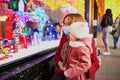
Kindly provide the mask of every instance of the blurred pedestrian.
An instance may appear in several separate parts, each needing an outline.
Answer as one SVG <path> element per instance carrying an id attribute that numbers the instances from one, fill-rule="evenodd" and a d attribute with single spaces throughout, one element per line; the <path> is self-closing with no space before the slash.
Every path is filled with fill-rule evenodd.
<path id="1" fill-rule="evenodd" d="M 113 30 L 117 31 L 113 34 L 114 49 L 118 48 L 117 47 L 118 40 L 120 36 L 120 14 L 118 17 L 117 16 L 113 25 Z"/>
<path id="2" fill-rule="evenodd" d="M 106 13 L 104 14 L 101 22 L 102 32 L 102 38 L 105 48 L 104 52 L 101 53 L 104 55 L 110 55 L 109 44 L 108 38 L 110 33 L 110 31 L 113 31 L 109 29 L 112 28 L 113 21 L 112 14 L 112 10 L 110 9 L 106 9 Z"/>

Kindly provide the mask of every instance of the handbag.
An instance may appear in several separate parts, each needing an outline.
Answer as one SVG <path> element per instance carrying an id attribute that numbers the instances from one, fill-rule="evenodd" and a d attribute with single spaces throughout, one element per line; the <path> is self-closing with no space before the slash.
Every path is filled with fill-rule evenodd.
<path id="1" fill-rule="evenodd" d="M 111 33 L 109 34 L 113 35 L 115 34 L 115 33 L 119 27 L 117 27 L 117 29 L 113 29 Z"/>
<path id="2" fill-rule="evenodd" d="M 114 35 L 117 30 L 117 29 L 113 30 L 112 29 L 111 35 Z"/>

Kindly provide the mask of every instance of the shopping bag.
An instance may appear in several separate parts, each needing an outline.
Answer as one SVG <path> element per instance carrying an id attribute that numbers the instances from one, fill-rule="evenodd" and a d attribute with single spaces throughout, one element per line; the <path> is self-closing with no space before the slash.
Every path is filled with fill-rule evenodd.
<path id="1" fill-rule="evenodd" d="M 113 29 L 112 30 L 112 26 L 108 26 L 109 33 L 111 33 Z"/>

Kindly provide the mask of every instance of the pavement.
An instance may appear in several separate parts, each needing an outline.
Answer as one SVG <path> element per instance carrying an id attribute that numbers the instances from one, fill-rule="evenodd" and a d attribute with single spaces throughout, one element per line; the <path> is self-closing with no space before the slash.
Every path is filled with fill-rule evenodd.
<path id="1" fill-rule="evenodd" d="M 113 49 L 113 39 L 112 35 L 109 35 L 109 41 L 110 55 L 100 55 L 99 58 L 101 61 L 101 65 L 98 71 L 97 71 L 95 80 L 120 80 L 120 40 L 119 38 L 117 49 Z M 102 39 L 102 34 L 103 33 L 99 32 L 97 34 L 97 45 L 100 49 L 102 53 L 104 50 L 104 45 Z"/>

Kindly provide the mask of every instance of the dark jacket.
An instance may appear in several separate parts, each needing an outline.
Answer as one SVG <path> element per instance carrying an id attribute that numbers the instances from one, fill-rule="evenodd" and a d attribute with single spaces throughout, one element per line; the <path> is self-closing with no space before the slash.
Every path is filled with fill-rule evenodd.
<path id="1" fill-rule="evenodd" d="M 91 55 L 91 66 L 89 70 L 89 73 L 91 74 L 86 75 L 89 77 L 89 75 L 90 75 L 90 79 L 91 80 L 95 80 L 95 76 L 97 69 L 98 71 L 99 66 L 99 62 L 97 57 L 95 43 L 94 38 L 92 39 L 92 43 L 93 53 Z M 58 61 L 62 61 L 61 54 L 61 50 L 64 43 L 65 42 L 67 41 L 67 36 L 63 33 L 61 40 L 56 53 L 55 58 L 56 63 L 57 65 Z M 59 70 L 55 70 L 56 75 L 57 74 L 59 74 L 63 75 L 63 71 L 62 71 L 58 69 Z"/>
<path id="2" fill-rule="evenodd" d="M 113 22 L 112 13 L 106 13 L 103 17 L 101 23 L 102 28 L 103 28 L 109 25 L 110 26 L 112 26 Z"/>

